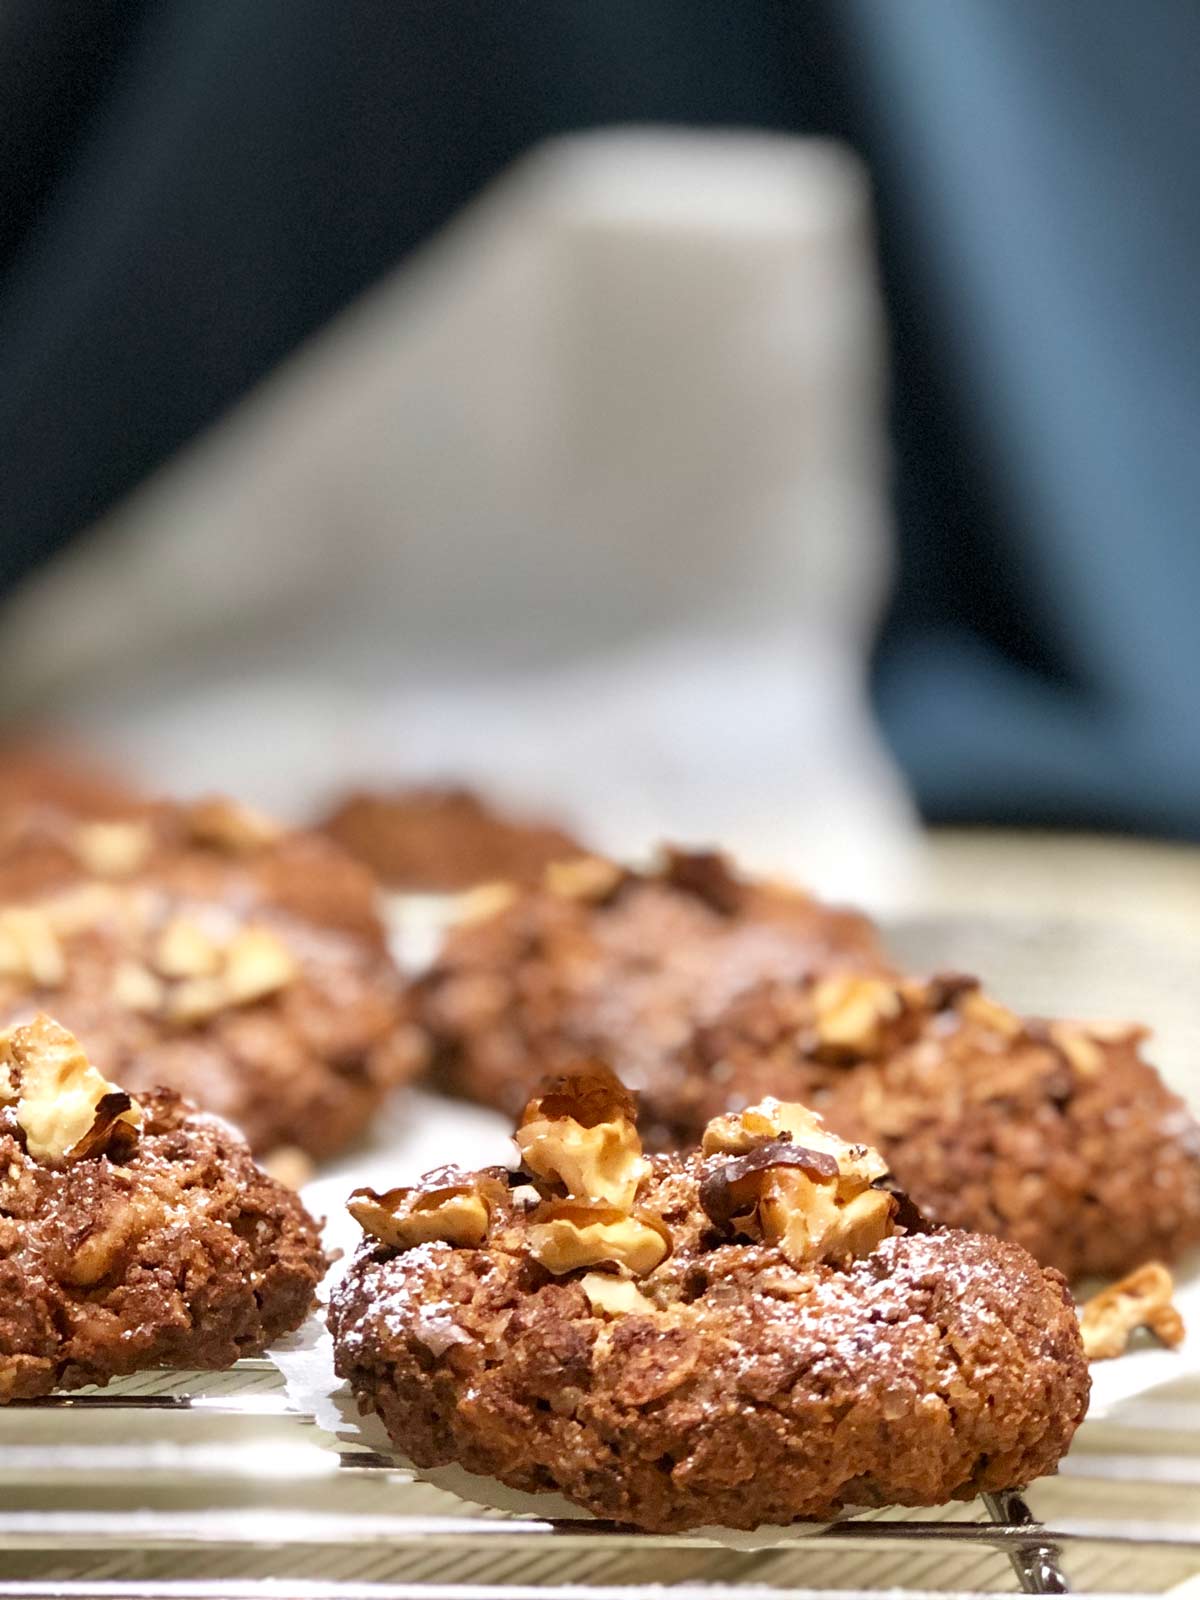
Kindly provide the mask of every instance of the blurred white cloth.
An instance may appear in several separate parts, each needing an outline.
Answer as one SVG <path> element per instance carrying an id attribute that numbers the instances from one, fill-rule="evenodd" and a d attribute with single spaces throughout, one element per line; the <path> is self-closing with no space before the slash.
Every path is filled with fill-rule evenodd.
<path id="1" fill-rule="evenodd" d="M 561 810 L 602 847 L 639 854 L 661 837 L 729 843 L 749 860 L 885 906 L 904 890 L 915 839 L 909 806 L 868 720 L 864 663 L 888 576 L 880 327 L 865 176 L 840 148 L 780 137 L 627 130 L 558 141 L 525 159 L 416 260 L 397 271 L 25 591 L 2 623 L 9 702 L 73 725 L 176 790 L 224 786 L 295 816 L 351 778 L 480 780 L 506 799 Z"/>

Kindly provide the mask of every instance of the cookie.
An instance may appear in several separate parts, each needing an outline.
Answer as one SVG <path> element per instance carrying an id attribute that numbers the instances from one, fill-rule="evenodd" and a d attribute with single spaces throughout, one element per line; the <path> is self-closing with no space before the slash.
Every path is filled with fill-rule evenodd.
<path id="1" fill-rule="evenodd" d="M 387 792 L 359 791 L 345 797 L 321 825 L 325 832 L 394 891 L 452 894 L 489 881 L 535 882 L 550 862 L 582 853 L 582 846 L 560 827 L 542 819 L 505 815 L 471 790 L 460 788 L 413 788 Z"/>
<path id="2" fill-rule="evenodd" d="M 413 989 L 416 1013 L 430 1040 L 435 1081 L 448 1090 L 515 1115 L 541 1075 L 586 1054 L 605 1060 L 637 1091 L 651 1086 L 698 1024 L 716 1014 L 736 993 L 766 977 L 802 976 L 831 964 L 872 970 L 885 967 L 874 926 L 861 914 L 829 907 L 793 887 L 743 880 L 718 854 L 669 851 L 654 872 L 636 873 L 594 856 L 552 865 L 536 887 L 481 891 L 482 914 L 451 929 L 438 959 Z M 664 1136 L 650 1118 L 645 1127 L 649 1143 L 661 1146 Z"/>
<path id="3" fill-rule="evenodd" d="M 770 1093 L 813 1105 L 841 1135 L 878 1145 L 900 1183 L 928 1215 L 947 1224 L 1012 1239 L 1069 1277 L 1120 1274 L 1152 1258 L 1174 1259 L 1200 1239 L 1200 1127 L 1139 1051 L 1145 1030 L 1135 1025 L 1023 1020 L 985 994 L 973 979 L 953 976 L 922 981 L 848 973 L 797 984 L 765 984 L 741 996 L 682 1050 L 674 1073 L 665 1073 L 645 1092 L 649 1112 L 678 1142 L 689 1142 L 712 1116 Z"/>
<path id="4" fill-rule="evenodd" d="M 556 1490 L 597 1516 L 657 1533 L 830 1519 L 846 1506 L 926 1506 L 1020 1485 L 1055 1469 L 1085 1411 L 1090 1385 L 1074 1308 L 1063 1279 L 1012 1242 L 951 1230 L 928 1230 L 889 1188 L 880 1156 L 836 1139 L 805 1108 L 772 1101 L 711 1123 L 697 1152 L 644 1157 L 626 1096 L 610 1077 L 594 1071 L 554 1082 L 527 1109 L 517 1133 L 521 1171 L 433 1172 L 414 1188 L 354 1195 L 350 1206 L 368 1235 L 329 1307 L 337 1364 L 364 1412 L 378 1413 L 396 1446 L 423 1469 L 456 1464 L 525 1492 Z"/>
<path id="5" fill-rule="evenodd" d="M 98 1383 L 148 1368 L 217 1369 L 257 1353 L 304 1321 L 325 1263 L 317 1228 L 296 1197 L 256 1167 L 244 1142 L 217 1119 L 198 1114 L 168 1090 L 156 1090 L 136 1100 L 103 1078 L 67 1031 L 44 1017 L 9 1034 L 0 1045 L 0 1403 Z"/>
<path id="6" fill-rule="evenodd" d="M 360 1135 L 391 1088 L 412 1074 L 418 1064 L 402 986 L 388 952 L 369 877 L 330 843 L 316 836 L 288 832 L 223 801 L 194 806 L 154 806 L 141 817 L 103 824 L 41 818 L 44 880 L 36 898 L 0 905 L 0 1027 L 49 1009 L 80 1036 L 99 1069 L 136 1093 L 163 1085 L 238 1125 L 258 1153 L 291 1146 L 318 1160 L 334 1154 Z"/>

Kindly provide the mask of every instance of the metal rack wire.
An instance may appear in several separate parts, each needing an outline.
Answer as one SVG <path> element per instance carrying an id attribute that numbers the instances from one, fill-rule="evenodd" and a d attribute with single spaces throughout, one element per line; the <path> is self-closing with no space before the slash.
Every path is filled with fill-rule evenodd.
<path id="1" fill-rule="evenodd" d="M 685 1595 L 699 1583 L 776 1594 L 893 1589 L 1056 1593 L 1168 1589 L 1200 1574 L 1200 1395 L 1184 1391 L 1161 1402 L 1137 1401 L 1112 1420 L 1085 1425 L 1059 1479 L 935 1513 L 879 1513 L 835 1523 L 800 1540 L 734 1551 L 691 1537 L 644 1536 L 601 1522 L 518 1517 L 468 1505 L 403 1473 L 388 1456 L 342 1447 L 290 1406 L 270 1363 L 248 1362 L 226 1375 L 145 1375 L 106 1391 L 27 1402 L 0 1411 L 0 1597 L 162 1596 L 177 1600 L 281 1600 L 390 1600 L 399 1595 L 462 1600 L 474 1594 L 644 1595 L 647 1582 L 674 1584 Z"/>

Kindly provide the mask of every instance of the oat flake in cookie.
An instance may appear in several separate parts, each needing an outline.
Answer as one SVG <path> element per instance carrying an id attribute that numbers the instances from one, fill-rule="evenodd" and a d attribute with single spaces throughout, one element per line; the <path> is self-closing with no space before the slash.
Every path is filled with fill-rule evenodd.
<path id="1" fill-rule="evenodd" d="M 72 1035 L 43 1016 L 0 1041 L 0 1403 L 106 1381 L 147 1368 L 215 1369 L 257 1353 L 304 1321 L 325 1262 L 316 1226 L 295 1196 L 256 1167 L 244 1142 L 218 1120 L 198 1114 L 169 1091 L 153 1091 L 134 1100 L 97 1071 Z"/>
<path id="2" fill-rule="evenodd" d="M 638 874 L 596 856 L 554 863 L 535 888 L 486 891 L 480 916 L 452 929 L 433 968 L 414 988 L 416 1011 L 429 1036 L 437 1085 L 515 1116 L 544 1072 L 558 1070 L 582 1055 L 606 1059 L 629 1086 L 643 1093 L 653 1086 L 697 1024 L 710 1018 L 743 989 L 764 978 L 804 977 L 831 964 L 873 970 L 886 964 L 873 926 L 865 916 L 825 905 L 794 887 L 742 879 L 720 855 L 666 850 L 657 870 Z M 655 1125 L 656 1103 L 643 1102 L 643 1130 L 650 1145 L 670 1143 L 670 1128 Z"/>
<path id="3" fill-rule="evenodd" d="M 80 1036 L 96 1066 L 134 1092 L 166 1085 L 239 1126 L 258 1153 L 289 1147 L 317 1160 L 334 1154 L 361 1133 L 386 1093 L 419 1065 L 414 1031 L 405 1025 L 405 997 L 377 918 L 370 877 L 323 838 L 281 830 L 272 822 L 227 801 L 154 807 L 137 818 L 87 823 L 43 812 L 28 820 L 28 843 L 40 838 L 43 885 L 39 893 L 0 905 L 0 1026 L 26 1020 L 38 1010 L 49 1010 Z M 8 865 L 0 855 L 0 886 Z"/>
<path id="4" fill-rule="evenodd" d="M 1010 1242 L 953 1231 L 929 1231 L 887 1186 L 882 1159 L 870 1148 L 843 1144 L 803 1107 L 771 1101 L 709 1124 L 701 1149 L 684 1156 L 643 1157 L 628 1095 L 600 1068 L 552 1082 L 528 1108 L 517 1132 L 521 1171 L 433 1172 L 414 1188 L 353 1195 L 350 1206 L 368 1236 L 330 1303 L 337 1364 L 364 1410 L 378 1413 L 399 1450 L 427 1470 L 453 1463 L 526 1492 L 556 1490 L 598 1516 L 659 1533 L 717 1524 L 739 1529 L 835 1516 L 845 1505 L 929 1505 L 1022 1484 L 1055 1468 L 1085 1411 L 1090 1386 L 1075 1313 L 1063 1279 Z"/>

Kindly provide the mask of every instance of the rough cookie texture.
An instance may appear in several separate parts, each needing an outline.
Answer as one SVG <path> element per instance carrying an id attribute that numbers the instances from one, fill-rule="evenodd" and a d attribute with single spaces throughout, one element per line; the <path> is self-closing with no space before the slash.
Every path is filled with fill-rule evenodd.
<path id="1" fill-rule="evenodd" d="M 1138 1051 L 1143 1031 L 1135 1026 L 1036 1021 L 1019 1018 L 983 994 L 973 980 L 953 976 L 923 982 L 852 975 L 821 982 L 763 984 L 735 999 L 718 1020 L 699 1032 L 643 1093 L 650 1120 L 680 1144 L 693 1140 L 709 1118 L 770 1093 L 814 1105 L 840 1134 L 878 1146 L 899 1183 L 929 1216 L 946 1224 L 1010 1238 L 1070 1277 L 1119 1274 L 1153 1257 L 1172 1259 L 1200 1238 L 1200 1127 Z"/>
<path id="2" fill-rule="evenodd" d="M 951 1231 L 901 1232 L 899 1202 L 865 1177 L 872 1154 L 826 1139 L 824 1153 L 760 1127 L 739 1157 L 728 1150 L 655 1158 L 627 1208 L 603 1207 L 612 1240 L 592 1238 L 589 1250 L 548 1261 L 538 1242 L 545 1217 L 577 1210 L 581 1238 L 591 1202 L 530 1171 L 431 1174 L 417 1190 L 478 1193 L 487 1231 L 459 1244 L 435 1233 L 400 1249 L 369 1236 L 331 1301 L 337 1371 L 349 1380 L 362 1410 L 378 1413 L 397 1446 L 423 1468 L 455 1463 L 524 1491 L 557 1490 L 600 1517 L 662 1533 L 715 1524 L 737 1528 L 831 1517 L 848 1505 L 928 1505 L 1020 1484 L 1055 1468 L 1085 1411 L 1090 1386 L 1075 1313 L 1063 1280 L 1010 1242 Z M 883 1239 L 790 1253 L 761 1208 L 772 1174 L 803 1172 L 833 1202 L 844 1178 L 852 1192 L 882 1195 L 890 1213 Z M 703 1205 L 706 1186 L 742 1182 L 747 1155 L 760 1151 L 760 1188 L 741 1191 L 717 1223 Z M 663 1249 L 630 1265 L 621 1221 L 663 1234 Z M 778 1146 L 794 1148 L 800 1165 L 780 1165 Z M 414 1190 L 395 1203 L 411 1215 Z"/>
<path id="3" fill-rule="evenodd" d="M 416 1034 L 406 1023 L 406 1000 L 376 914 L 371 879 L 323 838 L 279 831 L 274 824 L 226 801 L 155 807 L 134 818 L 88 823 L 42 810 L 28 825 L 43 845 L 41 892 L 29 900 L 0 905 L 0 1026 L 50 1009 L 81 1037 L 99 1069 L 135 1092 L 162 1084 L 240 1126 L 257 1152 L 293 1146 L 320 1160 L 356 1138 L 391 1087 L 412 1074 L 419 1062 Z"/>
<path id="4" fill-rule="evenodd" d="M 515 1115 L 542 1074 L 583 1055 L 603 1058 L 634 1090 L 646 1091 L 701 1022 L 710 1019 L 738 993 L 764 977 L 799 977 L 830 964 L 872 970 L 884 963 L 873 924 L 857 913 L 830 908 L 795 889 L 740 879 L 718 855 L 668 851 L 658 871 L 640 875 L 593 856 L 553 865 L 537 887 L 498 897 L 483 916 L 453 928 L 434 967 L 414 987 L 417 1014 L 431 1041 L 434 1076 L 440 1086 Z M 662 1146 L 670 1130 L 653 1126 L 658 1101 L 643 1099 L 643 1130 L 649 1143 Z"/>
<path id="5" fill-rule="evenodd" d="M 560 827 L 545 820 L 504 815 L 474 792 L 460 788 L 416 788 L 382 793 L 363 790 L 346 796 L 321 825 L 324 831 L 390 888 L 412 892 L 453 893 L 487 881 L 535 882 L 549 862 L 581 853 L 581 845 Z"/>
<path id="6" fill-rule="evenodd" d="M 94 1151 L 75 1145 L 34 1159 L 23 1123 L 32 1067 L 47 1051 L 79 1056 L 75 1040 L 44 1018 L 16 1032 L 0 1089 L 0 1403 L 94 1383 L 150 1367 L 220 1368 L 261 1350 L 304 1320 L 325 1263 L 316 1226 L 295 1196 L 257 1169 L 243 1141 L 215 1119 L 197 1114 L 169 1090 L 152 1091 L 136 1102 L 137 1130 Z"/>

